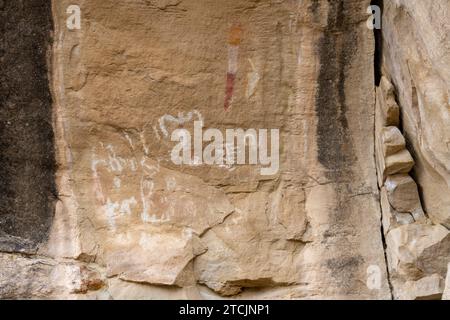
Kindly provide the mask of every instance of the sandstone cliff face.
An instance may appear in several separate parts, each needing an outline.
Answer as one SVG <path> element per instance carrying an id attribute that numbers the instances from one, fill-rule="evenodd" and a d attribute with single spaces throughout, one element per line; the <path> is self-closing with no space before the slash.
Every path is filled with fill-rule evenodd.
<path id="1" fill-rule="evenodd" d="M 36 241 L 37 253 L 25 256 L 3 249 L 0 255 L 0 296 L 8 298 L 189 299 L 241 298 L 310 299 L 391 299 L 440 298 L 444 292 L 450 244 L 448 190 L 449 185 L 448 110 L 448 25 L 443 24 L 450 5 L 441 0 L 440 6 L 385 0 L 382 51 L 383 83 L 375 89 L 374 68 L 374 34 L 367 26 L 369 0 L 285 0 L 133 0 L 77 1 L 81 11 L 81 28 L 70 30 L 66 24 L 69 1 L 52 1 L 53 45 L 49 67 L 57 168 L 55 181 L 59 195 L 48 236 Z M 186 128 L 193 136 L 199 123 L 205 129 L 279 129 L 279 169 L 262 175 L 265 165 L 203 163 L 195 151 L 188 164 L 177 165 L 170 156 L 177 143 L 171 140 L 173 131 Z M 410 18 L 428 27 L 401 28 Z"/>
<path id="2" fill-rule="evenodd" d="M 67 189 L 67 198 L 59 203 L 54 229 L 46 252 L 51 255 L 87 259 L 103 266 L 111 281 L 107 288 L 114 296 L 124 283 L 145 283 L 148 287 L 164 285 L 195 288 L 199 296 L 216 296 L 313 297 L 348 297 L 389 298 L 380 228 L 380 220 L 372 152 L 373 136 L 357 134 L 363 128 L 373 128 L 372 32 L 365 26 L 367 2 L 351 1 L 331 3 L 319 1 L 304 2 L 236 1 L 128 2 L 126 11 L 117 1 L 92 2 L 80 2 L 85 22 L 80 31 L 70 32 L 58 21 L 55 49 L 55 93 L 57 97 L 56 115 L 59 127 L 57 144 L 61 155 L 60 186 Z M 170 132 L 179 127 L 191 129 L 195 120 L 202 121 L 205 128 L 274 128 L 281 129 L 280 171 L 272 176 L 260 176 L 260 168 L 252 166 L 173 165 L 169 154 L 175 143 L 170 141 Z M 372 264 L 380 267 L 382 287 L 372 292 L 366 287 L 367 269 Z M 236 79 L 230 95 L 226 82 L 231 50 L 238 50 Z M 55 21 L 64 19 L 67 2 L 54 3 Z M 77 236 L 61 238 L 69 233 Z"/>
<path id="3" fill-rule="evenodd" d="M 388 265 L 394 298 L 401 299 L 438 299 L 443 295 L 450 253 L 450 234 L 448 230 L 450 219 L 450 131 L 449 126 L 450 106 L 449 93 L 450 75 L 448 65 L 450 57 L 449 43 L 450 26 L 448 22 L 450 15 L 450 6 L 448 1 L 384 1 L 384 15 L 383 13 L 381 72 L 384 76 L 381 80 L 377 105 L 380 109 L 391 110 L 390 120 L 378 125 L 376 136 L 384 147 L 399 146 L 398 139 L 383 142 L 382 125 L 399 126 L 404 136 L 397 130 L 402 146 L 406 146 L 409 159 L 414 158 L 414 166 L 409 167 L 402 175 L 388 177 L 382 189 L 386 195 L 383 207 L 383 221 L 388 220 L 387 216 L 395 217 L 394 224 L 384 223 L 386 236 Z M 412 169 L 411 174 L 418 184 L 421 196 L 420 200 L 415 182 L 406 174 Z M 377 158 L 384 158 L 379 150 Z M 428 217 L 423 216 L 425 211 Z"/>
<path id="4" fill-rule="evenodd" d="M 449 68 L 450 58 L 450 5 L 446 0 L 430 1 L 397 1 L 384 1 L 383 31 L 383 71 L 392 81 L 395 87 L 399 104 L 401 108 L 402 125 L 409 149 L 412 153 L 416 162 L 414 169 L 414 174 L 420 186 L 423 197 L 423 203 L 427 213 L 434 222 L 450 227 L 450 129 L 449 125 L 450 109 L 450 72 Z"/>

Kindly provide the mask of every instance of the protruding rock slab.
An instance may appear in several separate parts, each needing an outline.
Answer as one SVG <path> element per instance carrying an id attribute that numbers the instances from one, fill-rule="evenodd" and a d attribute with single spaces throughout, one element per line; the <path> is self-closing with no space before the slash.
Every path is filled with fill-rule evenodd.
<path id="1" fill-rule="evenodd" d="M 394 278 L 417 279 L 427 275 L 439 274 L 441 277 L 445 277 L 449 260 L 448 254 L 450 251 L 450 231 L 440 225 L 421 224 L 416 222 L 415 224 L 404 225 L 394 229 L 389 232 L 386 238 L 387 246 L 387 254 L 390 273 Z"/>
<path id="2" fill-rule="evenodd" d="M 385 183 L 385 188 L 387 192 L 389 202 L 394 209 L 398 212 L 407 213 L 414 213 L 422 210 L 420 199 L 417 186 L 415 182 L 409 175 L 405 174 L 399 174 L 397 175 L 393 175 L 388 177 Z"/>
<path id="3" fill-rule="evenodd" d="M 399 213 L 394 210 L 389 202 L 388 195 L 386 188 L 382 187 L 380 198 L 382 209 L 382 217 L 383 229 L 385 236 L 391 230 L 398 227 L 402 225 L 414 223 L 415 221 L 413 217 L 410 213 Z"/>
<path id="4" fill-rule="evenodd" d="M 193 285 L 195 281 L 193 276 L 192 261 L 196 256 L 205 252 L 206 248 L 201 242 L 198 237 L 186 230 L 174 229 L 167 228 L 163 229 L 151 228 L 144 228 L 141 230 L 130 230 L 117 235 L 115 238 L 111 239 L 106 248 L 106 261 L 108 269 L 108 276 L 117 276 L 121 279 L 133 282 L 160 285 Z"/>
<path id="5" fill-rule="evenodd" d="M 393 108 L 386 107 L 386 103 L 390 100 L 391 106 L 396 105 L 393 97 L 392 88 L 386 88 L 388 80 L 383 77 L 380 87 L 376 88 L 378 93 L 377 98 L 376 118 L 375 133 L 375 152 L 379 187 L 381 188 L 389 175 L 408 173 L 413 169 L 415 163 L 413 158 L 410 153 L 406 148 L 405 138 L 397 127 L 398 123 L 398 112 L 391 112 L 391 115 L 384 114 Z M 392 110 L 398 110 L 398 106 Z"/>
<path id="6" fill-rule="evenodd" d="M 398 105 L 395 100 L 394 89 L 392 85 L 387 78 L 383 77 L 382 78 L 380 85 L 376 90 L 377 97 L 376 112 L 376 126 L 380 129 L 383 127 L 393 126 L 397 127 L 399 126 L 400 110 Z"/>
<path id="7" fill-rule="evenodd" d="M 378 180 L 380 188 L 384 183 L 386 179 L 389 175 L 401 174 L 405 174 L 410 172 L 414 166 L 415 162 L 408 150 L 405 149 L 398 152 L 385 157 L 384 155 L 383 148 L 384 148 L 381 144 L 377 144 L 377 154 L 376 156 L 377 160 Z"/>
<path id="8" fill-rule="evenodd" d="M 442 277 L 437 274 L 433 274 L 433 275 L 422 278 L 416 281 L 407 281 L 404 285 L 401 290 L 396 297 L 397 299 L 402 300 L 441 300 L 444 288 L 444 281 Z"/>
<path id="9" fill-rule="evenodd" d="M 91 291 L 95 292 L 101 289 L 105 286 L 105 279 L 100 270 L 85 264 L 72 261 L 58 261 L 46 258 L 28 257 L 11 254 L 0 253 L 0 299 L 24 299 L 63 298 L 76 298 L 78 294 L 86 294 Z"/>
<path id="10" fill-rule="evenodd" d="M 199 281 L 220 294 L 227 296 L 237 294 L 244 288 L 284 286 L 290 284 L 299 283 L 301 266 L 300 254 L 305 245 L 300 236 L 306 232 L 306 224 L 301 222 L 302 209 L 298 207 L 298 231 L 293 233 L 288 232 L 291 228 L 285 227 L 283 223 L 282 208 L 277 200 L 273 203 L 278 205 L 268 209 L 265 215 L 258 214 L 263 208 L 267 207 L 269 199 L 267 192 L 257 192 L 248 197 L 239 196 L 236 200 L 236 211 L 222 224 L 207 232 L 202 239 L 208 246 L 208 251 L 196 259 L 195 270 Z M 295 239 L 291 236 L 297 235 Z"/>
<path id="11" fill-rule="evenodd" d="M 409 151 L 405 149 L 397 153 L 390 155 L 385 158 L 385 164 L 384 173 L 386 176 L 401 173 L 406 173 L 410 172 L 414 165 L 414 161 Z"/>
<path id="12" fill-rule="evenodd" d="M 398 128 L 393 126 L 388 127 L 381 128 L 381 141 L 383 153 L 385 157 L 392 155 L 405 149 L 405 144 L 406 146 L 405 140 L 402 134 Z"/>
<path id="13" fill-rule="evenodd" d="M 414 153 L 416 164 L 414 169 L 416 182 L 421 186 L 424 210 L 433 222 L 442 224 L 450 228 L 450 143 L 450 116 L 449 99 L 450 77 L 450 52 L 449 48 L 450 38 L 450 2 L 446 0 L 422 1 L 400 0 L 384 1 L 382 36 L 382 67 L 383 72 L 395 88 L 396 101 L 401 108 L 402 130 L 407 141 L 409 150 Z"/>

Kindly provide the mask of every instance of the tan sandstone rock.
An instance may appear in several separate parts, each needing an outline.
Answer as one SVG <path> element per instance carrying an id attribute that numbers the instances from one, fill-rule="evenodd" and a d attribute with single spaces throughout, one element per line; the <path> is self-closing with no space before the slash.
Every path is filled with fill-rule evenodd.
<path id="1" fill-rule="evenodd" d="M 402 290 L 396 298 L 400 300 L 441 300 L 444 288 L 444 281 L 442 277 L 438 274 L 434 274 L 420 279 L 416 281 L 407 281 L 403 287 Z"/>
<path id="2" fill-rule="evenodd" d="M 406 148 L 406 143 L 402 134 L 398 128 L 399 124 L 399 108 L 395 100 L 394 89 L 391 83 L 386 77 L 382 77 L 379 85 L 376 90 L 375 125 L 375 153 L 379 188 L 382 187 L 388 175 L 410 172 L 415 163 L 410 153 Z"/>
<path id="3" fill-rule="evenodd" d="M 420 189 L 421 209 L 415 183 L 408 177 L 402 177 L 404 192 L 399 192 L 397 197 L 391 193 L 390 201 L 399 207 L 410 212 L 415 207 L 420 208 L 415 211 L 415 219 L 425 223 L 424 210 L 436 226 L 415 224 L 400 227 L 391 231 L 387 237 L 387 246 L 388 256 L 399 249 L 397 240 L 402 239 L 400 246 L 405 263 L 400 263 L 404 268 L 391 273 L 391 280 L 396 298 L 415 299 L 413 292 L 417 289 L 416 285 L 431 289 L 429 297 L 439 298 L 440 286 L 437 276 L 433 276 L 434 269 L 441 278 L 445 277 L 444 265 L 450 260 L 450 252 L 447 246 L 447 229 L 450 225 L 450 200 L 448 196 L 450 188 L 450 151 L 449 146 L 450 132 L 448 124 L 449 115 L 450 53 L 448 42 L 450 28 L 447 22 L 450 16 L 450 6 L 447 0 L 439 0 L 430 2 L 399 0 L 384 1 L 383 16 L 381 67 L 383 75 L 380 86 L 388 89 L 379 90 L 379 94 L 394 91 L 395 98 L 400 108 L 401 118 L 401 126 L 409 150 L 414 157 L 415 163 L 413 176 Z M 435 258 L 421 264 L 430 266 L 426 271 L 418 265 L 422 258 L 417 258 L 424 245 L 429 248 L 424 251 L 435 251 Z"/>
<path id="4" fill-rule="evenodd" d="M 0 253 L 0 296 L 4 299 L 44 299 L 48 298 L 61 299 L 77 299 L 79 294 L 93 294 L 105 287 L 106 282 L 103 270 L 99 270 L 97 267 L 71 261 L 59 261 L 43 257 L 29 257 Z"/>
<path id="5" fill-rule="evenodd" d="M 198 255 L 204 253 L 206 249 L 199 239 L 187 230 L 171 229 L 158 229 L 146 228 L 139 231 L 131 229 L 131 230 L 123 233 L 119 233 L 116 238 L 110 240 L 105 248 L 106 252 L 106 261 L 108 269 L 108 276 L 119 276 L 120 279 L 140 283 L 146 283 L 160 285 L 177 285 L 179 286 L 195 284 L 191 262 Z"/>
<path id="6" fill-rule="evenodd" d="M 385 186 L 389 202 L 394 209 L 398 212 L 409 213 L 413 214 L 416 217 L 424 216 L 421 204 L 417 186 L 414 180 L 410 176 L 406 174 L 400 175 L 394 175 L 390 176 L 386 179 Z"/>
<path id="7" fill-rule="evenodd" d="M 392 155 L 405 149 L 405 140 L 399 129 L 396 127 L 391 126 L 381 129 L 381 142 L 383 150 L 383 155 L 386 157 Z"/>
<path id="8" fill-rule="evenodd" d="M 391 80 L 396 92 L 397 100 L 401 110 L 402 126 L 405 137 L 416 162 L 414 169 L 417 182 L 421 187 L 423 198 L 423 205 L 425 210 L 434 223 L 440 223 L 450 227 L 450 163 L 450 130 L 449 122 L 450 112 L 449 90 L 450 86 L 450 26 L 448 22 L 450 18 L 450 6 L 447 0 L 425 1 L 395 0 L 384 1 L 382 34 L 383 38 L 382 63 L 383 73 Z"/>
<path id="9" fill-rule="evenodd" d="M 7 13 L 7 33 L 0 33 L 1 96 L 9 98 L 1 112 L 1 131 L 8 134 L 0 143 L 2 155 L 15 160 L 2 166 L 9 174 L 1 178 L 0 229 L 0 299 L 422 299 L 449 299 L 450 221 L 450 6 L 449 0 L 383 0 L 383 29 L 373 31 L 368 26 L 370 0 L 101 0 L 84 0 L 20 1 L 20 15 L 10 15 L 13 2 L 0 1 L 1 13 Z M 266 157 L 261 153 L 240 157 L 242 164 L 231 160 L 242 155 L 233 141 L 220 141 L 229 130 L 241 129 L 251 141 L 256 132 L 259 152 L 267 141 L 270 146 Z M 37 118 L 46 130 L 39 130 L 46 153 L 16 147 L 7 137 L 31 136 L 24 144 L 34 144 L 36 135 L 28 132 Z M 7 65 L 15 56 L 15 43 L 36 53 L 36 61 Z M 16 105 L 16 94 L 22 86 L 24 93 L 37 88 L 39 99 Z M 71 28 L 71 8 L 80 9 L 81 27 Z M 50 173 L 41 191 L 35 184 L 34 173 Z M 25 177 L 9 173 L 9 164 L 23 163 Z M 40 16 L 35 25 L 28 23 L 27 9 Z M 43 203 L 50 204 L 47 212 L 31 194 L 43 195 Z M 53 47 L 44 52 L 49 38 L 53 38 Z M 27 210 L 10 210 L 18 202 Z M 265 141 L 261 134 L 265 132 L 276 132 Z M 36 72 L 23 72 L 36 63 Z M 31 41 L 46 34 L 45 42 Z M 57 162 L 51 165 L 53 149 Z M 214 161 L 204 159 L 209 152 Z M 48 84 L 48 95 L 41 89 Z"/>
<path id="10" fill-rule="evenodd" d="M 387 235 L 389 231 L 398 227 L 402 225 L 414 223 L 415 221 L 413 217 L 410 213 L 400 213 L 395 210 L 391 205 L 388 198 L 388 194 L 384 186 L 381 191 L 380 199 L 382 208 L 382 216 L 383 230 L 385 235 Z"/>
<path id="11" fill-rule="evenodd" d="M 58 159 L 58 187 L 64 192 L 45 254 L 95 261 L 115 279 L 108 282 L 111 297 L 124 297 L 136 290 L 136 297 L 186 297 L 184 289 L 201 286 L 206 298 L 222 296 L 251 297 L 261 290 L 269 297 L 390 298 L 380 230 L 380 210 L 378 206 L 373 136 L 362 132 L 372 132 L 374 125 L 373 62 L 373 33 L 366 25 L 368 0 L 348 0 L 342 8 L 337 2 L 317 1 L 189 1 L 81 1 L 82 29 L 68 31 L 65 24 L 68 0 L 54 2 L 55 33 L 53 81 Z M 260 165 L 200 164 L 198 153 L 182 166 L 173 162 L 170 155 L 177 143 L 170 138 L 175 129 L 187 129 L 192 135 L 197 121 L 207 129 L 280 129 L 279 171 L 269 176 L 260 175 Z M 368 268 L 375 265 L 380 269 L 380 286 L 374 289 L 366 286 Z"/>
<path id="12" fill-rule="evenodd" d="M 380 142 L 377 146 L 377 156 L 378 180 L 380 187 L 384 184 L 388 176 L 392 175 L 401 174 L 406 174 L 410 172 L 414 166 L 415 163 L 409 151 L 404 149 L 398 152 L 385 157 L 383 151 L 383 147 Z"/>
<path id="13" fill-rule="evenodd" d="M 445 281 L 445 287 L 442 299 L 445 300 L 450 300 L 450 264 L 449 262 L 447 269 L 447 275 Z"/>
<path id="14" fill-rule="evenodd" d="M 395 126 L 393 127 L 398 127 L 400 123 L 400 110 L 395 98 L 393 85 L 390 82 L 386 77 L 382 77 L 380 85 L 376 90 L 377 95 L 376 96 L 376 124 L 380 131 L 384 127 Z"/>
<path id="15" fill-rule="evenodd" d="M 400 173 L 406 173 L 410 172 L 414 165 L 414 161 L 411 155 L 408 150 L 404 150 L 386 157 L 384 161 L 385 161 L 385 169 L 384 171 L 386 175 L 392 175 Z"/>
<path id="16" fill-rule="evenodd" d="M 436 274 L 445 277 L 449 260 L 448 255 L 450 248 L 450 233 L 445 227 L 438 225 L 421 224 L 416 222 L 416 223 L 401 226 L 390 231 L 386 238 L 388 263 L 391 275 L 395 278 L 410 280 L 414 280 L 419 279 L 425 276 Z"/>

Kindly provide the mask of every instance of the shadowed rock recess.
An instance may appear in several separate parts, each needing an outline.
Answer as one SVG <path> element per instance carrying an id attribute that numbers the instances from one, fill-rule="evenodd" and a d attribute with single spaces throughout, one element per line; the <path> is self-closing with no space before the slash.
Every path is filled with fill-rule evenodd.
<path id="1" fill-rule="evenodd" d="M 369 0 L 110 0 L 0 1 L 1 18 L 0 205 L 0 298 L 150 299 L 449 299 L 450 274 L 449 188 L 450 184 L 449 27 L 449 1 Z M 183 144 L 192 154 L 181 166 L 172 159 L 178 145 L 171 134 L 188 131 L 193 137 L 198 125 L 225 134 L 227 129 L 279 129 L 279 170 L 263 176 L 264 163 L 236 165 L 225 161 L 236 154 L 235 145 L 214 153 L 215 163 L 202 162 L 201 143 Z M 368 26 L 370 4 L 382 8 L 383 28 L 374 32 Z M 81 21 L 77 29 L 77 7 Z"/>
<path id="2" fill-rule="evenodd" d="M 47 55 L 51 46 L 52 19 L 50 2 L 45 0 L 34 0 L 30 1 L 0 1 L 0 8 L 0 134 L 0 251 L 32 251 L 47 238 L 54 212 L 55 188 L 54 176 L 55 170 L 55 160 L 52 123 L 52 101 L 48 76 L 49 70 Z"/>

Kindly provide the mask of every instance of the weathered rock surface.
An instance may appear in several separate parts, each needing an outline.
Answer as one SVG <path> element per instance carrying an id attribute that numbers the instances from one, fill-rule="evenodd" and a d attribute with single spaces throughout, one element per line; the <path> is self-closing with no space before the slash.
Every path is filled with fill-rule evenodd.
<path id="1" fill-rule="evenodd" d="M 387 193 L 388 200 L 391 206 L 398 212 L 405 213 L 409 213 L 416 217 L 423 216 L 423 212 L 418 191 L 417 186 L 414 180 L 408 175 L 404 174 L 405 175 L 397 175 L 389 176 L 385 182 L 385 186 Z"/>
<path id="2" fill-rule="evenodd" d="M 419 280 L 437 274 L 441 279 L 445 279 L 449 259 L 448 255 L 450 248 L 450 233 L 445 227 L 438 225 L 420 224 L 422 223 L 416 223 L 401 226 L 390 231 L 386 238 L 388 263 L 390 272 L 391 280 L 394 290 L 394 297 L 399 298 L 413 294 L 410 290 L 410 285 L 426 285 L 423 283 L 428 283 L 429 279 L 422 282 L 416 283 Z"/>
<path id="3" fill-rule="evenodd" d="M 55 171 L 55 155 L 53 142 L 51 85 L 49 81 L 50 68 L 47 64 L 47 53 L 51 46 L 52 19 L 51 2 L 44 0 L 23 1 L 2 1 L 0 7 L 0 251 L 35 253 L 40 244 L 44 243 L 47 239 L 52 222 L 56 192 L 54 177 Z"/>
<path id="4" fill-rule="evenodd" d="M 67 1 L 53 2 L 56 31 L 54 51 L 54 79 L 56 128 L 59 166 L 57 185 L 63 192 L 49 241 L 42 254 L 99 263 L 114 280 L 108 282 L 111 296 L 120 297 L 131 295 L 135 286 L 138 297 L 185 296 L 188 287 L 202 297 L 227 296 L 248 297 L 260 290 L 267 297 L 390 298 L 381 234 L 372 136 L 359 133 L 374 127 L 373 62 L 373 34 L 366 26 L 368 1 L 231 1 L 181 1 L 171 5 L 147 1 L 121 3 L 108 0 L 103 2 L 81 1 L 80 6 L 83 18 L 80 30 L 67 30 L 65 24 Z M 200 165 L 195 157 L 189 165 L 178 166 L 171 161 L 170 155 L 175 143 L 169 139 L 173 130 L 183 128 L 193 132 L 194 121 L 200 121 L 207 128 L 269 128 L 280 129 L 280 169 L 274 176 L 261 176 L 258 166 Z M 373 266 L 378 268 L 378 288 L 367 288 L 367 269 Z M 161 285 L 172 286 L 173 290 L 158 289 Z"/>
<path id="5" fill-rule="evenodd" d="M 377 115 L 376 119 L 377 160 L 379 172 L 379 185 L 386 185 L 386 195 L 382 195 L 383 225 L 387 243 L 387 253 L 394 298 L 401 299 L 441 299 L 446 266 L 450 260 L 450 252 L 448 246 L 448 228 L 450 224 L 450 200 L 448 196 L 450 189 L 450 132 L 449 128 L 450 102 L 449 98 L 450 70 L 447 63 L 450 59 L 449 40 L 450 27 L 447 22 L 450 15 L 450 6 L 448 2 L 439 0 L 432 2 L 393 0 L 385 0 L 384 5 L 381 51 L 381 73 L 384 75 L 377 90 Z M 381 128 L 389 126 L 401 127 L 405 140 L 407 149 L 413 157 L 415 163 L 410 176 L 405 174 L 389 176 L 385 172 L 387 150 L 403 144 L 398 134 L 394 134 L 395 129 Z M 417 222 L 400 226 L 392 217 L 401 211 L 410 213 Z"/>
<path id="6" fill-rule="evenodd" d="M 445 286 L 443 295 L 442 299 L 445 300 L 450 300 L 450 262 L 447 269 L 447 275 L 445 281 Z"/>
<path id="7" fill-rule="evenodd" d="M 391 263 L 392 270 L 404 274 L 411 272 L 419 274 L 420 272 L 431 274 L 437 273 L 445 277 L 447 270 L 448 252 L 448 247 L 450 244 L 450 233 L 445 227 L 438 225 L 432 225 L 415 223 L 413 224 L 402 226 L 391 231 L 387 238 L 388 250 L 390 246 L 393 249 L 389 255 Z M 416 241 L 411 240 L 416 239 Z"/>
<path id="8" fill-rule="evenodd" d="M 415 300 L 435 300 L 441 298 L 444 290 L 444 268 L 450 259 L 449 242 L 450 232 L 443 226 L 439 224 L 435 225 L 428 219 L 423 210 L 416 182 L 407 173 L 390 175 L 384 166 L 388 155 L 397 152 L 407 152 L 404 138 L 398 128 L 391 125 L 381 116 L 377 122 L 375 130 L 377 150 L 376 154 L 379 183 L 384 183 L 381 188 L 381 200 L 383 230 L 386 240 L 386 253 L 388 262 L 390 282 L 394 299 Z M 385 100 L 377 102 L 377 112 L 379 116 L 382 112 L 381 105 L 389 103 L 395 92 L 386 78 L 382 76 L 380 85 L 377 89 L 379 98 Z M 429 259 L 430 255 L 437 258 Z"/>
<path id="9" fill-rule="evenodd" d="M 396 127 L 390 126 L 392 127 L 385 127 L 381 129 L 381 143 L 383 147 L 383 153 L 384 157 L 390 156 L 396 153 L 405 149 L 406 147 L 405 140 L 399 129 Z"/>
<path id="10" fill-rule="evenodd" d="M 77 262 L 61 260 L 59 261 L 43 257 L 35 257 L 31 258 L 19 255 L 0 253 L 0 296 L 4 299 L 56 298 L 67 298 L 74 299 L 92 296 L 101 296 L 101 290 L 105 284 L 105 279 L 102 275 L 102 270 L 98 270 L 97 266 L 93 266 Z"/>
<path id="11" fill-rule="evenodd" d="M 444 282 L 441 276 L 437 274 L 422 278 L 416 281 L 409 281 L 404 285 L 403 289 L 400 294 L 397 298 L 401 300 L 441 300 L 444 287 Z"/>
<path id="12" fill-rule="evenodd" d="M 449 299 L 450 215 L 449 66 L 448 23 L 450 4 L 445 0 L 426 1 L 385 0 L 382 50 L 377 72 L 383 75 L 374 91 L 374 34 L 367 26 L 369 0 L 285 0 L 186 0 L 80 1 L 81 29 L 69 29 L 67 24 L 69 0 L 51 1 L 54 29 L 50 27 L 50 2 L 31 1 L 42 19 L 34 28 L 25 23 L 5 24 L 7 44 L 24 37 L 23 47 L 36 50 L 36 62 L 24 51 L 16 85 L 11 59 L 16 51 L 0 47 L 1 66 L 8 71 L 2 85 L 7 107 L 2 109 L 1 168 L 6 170 L 0 205 L 5 222 L 0 221 L 0 298 L 141 299 L 392 299 Z M 229 129 L 279 129 L 279 168 L 268 175 L 261 174 L 266 163 L 236 165 L 228 161 L 240 152 L 228 142 L 211 163 L 202 160 L 204 143 L 195 141 L 198 127 L 216 134 Z M 16 89 L 30 69 L 37 79 L 38 90 L 21 96 Z M 36 130 L 39 134 L 29 141 L 36 144 L 29 157 L 21 143 L 17 155 L 9 142 L 23 140 Z M 21 114 L 36 105 L 42 125 L 24 129 L 34 114 Z M 184 165 L 172 160 L 176 146 L 190 154 Z M 15 18 L 25 13 L 24 23 L 30 18 L 28 4 L 18 3 Z M 24 121 L 5 126 L 10 111 Z M 18 197 L 15 193 L 22 185 L 34 193 Z M 171 134 L 190 132 L 180 145 Z M 6 7 L 0 2 L 2 16 L 13 9 L 10 1 Z M 53 34 L 53 49 L 44 50 Z M 36 27 L 39 37 L 27 37 Z M 58 199 L 53 213 L 53 193 Z M 56 151 L 56 175 L 52 163 Z M 27 169 L 15 176 L 22 164 Z M 15 84 L 4 90 L 4 83 Z"/>
<path id="13" fill-rule="evenodd" d="M 375 110 L 375 153 L 377 168 L 379 188 L 381 188 L 389 175 L 402 174 L 406 174 L 410 172 L 414 166 L 414 160 L 409 152 L 406 148 L 405 140 L 402 134 L 398 128 L 399 124 L 399 108 L 395 100 L 395 93 L 393 88 L 389 81 L 384 77 L 382 77 L 379 85 L 376 90 L 377 94 L 377 100 Z"/>
<path id="14" fill-rule="evenodd" d="M 398 212 L 394 209 L 390 203 L 388 198 L 388 194 L 386 188 L 382 187 L 380 198 L 382 209 L 382 221 L 383 229 L 385 236 L 391 230 L 396 228 L 402 225 L 414 223 L 415 222 L 414 218 L 411 213 L 406 213 Z"/>
<path id="15" fill-rule="evenodd" d="M 450 141 L 450 128 L 449 124 L 450 110 L 450 66 L 450 26 L 448 22 L 450 18 L 450 6 L 447 0 L 430 1 L 386 0 L 384 4 L 383 23 L 383 42 L 382 47 L 383 61 L 382 66 L 384 73 L 392 82 L 396 90 L 398 102 L 401 108 L 402 125 L 409 149 L 413 154 L 416 164 L 414 168 L 414 173 L 422 191 L 424 209 L 433 221 L 450 227 Z"/>
<path id="16" fill-rule="evenodd" d="M 391 83 L 387 78 L 383 76 L 380 81 L 379 85 L 376 89 L 376 127 L 380 130 L 385 127 L 399 127 L 400 121 L 400 109 L 396 101 L 394 89 Z"/>

